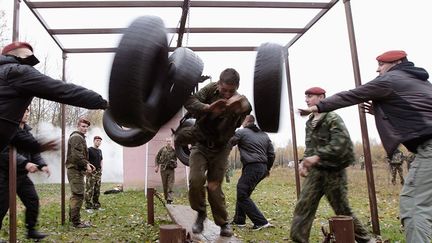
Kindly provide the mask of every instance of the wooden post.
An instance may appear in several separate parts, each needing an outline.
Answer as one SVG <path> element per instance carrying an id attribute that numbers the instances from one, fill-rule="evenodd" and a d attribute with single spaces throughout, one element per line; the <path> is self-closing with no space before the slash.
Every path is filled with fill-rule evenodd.
<path id="1" fill-rule="evenodd" d="M 153 188 L 148 188 L 147 191 L 147 220 L 148 224 L 153 225 L 154 225 L 154 197 L 155 189 Z"/>
<path id="2" fill-rule="evenodd" d="M 170 225 L 161 225 L 159 228 L 159 237 L 160 235 L 159 242 L 162 243 L 184 243 L 186 240 L 186 230 L 179 225 L 175 225 L 174 224 Z"/>
<path id="3" fill-rule="evenodd" d="M 331 234 L 333 234 L 335 241 L 335 243 L 355 243 L 354 231 L 353 218 L 350 216 L 345 216 L 339 215 L 341 216 L 335 216 L 329 219 L 330 231 Z"/>

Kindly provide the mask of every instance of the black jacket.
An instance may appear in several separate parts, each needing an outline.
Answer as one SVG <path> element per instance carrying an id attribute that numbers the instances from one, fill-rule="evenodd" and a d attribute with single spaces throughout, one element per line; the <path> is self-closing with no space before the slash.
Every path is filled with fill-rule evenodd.
<path id="1" fill-rule="evenodd" d="M 41 73 L 31 66 L 21 64 L 12 56 L 8 56 L 0 55 L 0 142 L 0 151 L 8 144 L 12 141 L 8 140 L 13 137 L 17 130 L 12 128 L 17 128 L 24 112 L 35 96 L 41 98 L 75 106 L 82 107 L 89 109 L 105 109 L 108 102 L 95 92 L 80 86 L 53 79 Z M 40 148 L 38 143 L 31 145 L 21 144 L 19 140 L 14 142 L 28 150 L 34 151 L 39 151 Z"/>
<path id="2" fill-rule="evenodd" d="M 274 148 L 270 139 L 266 133 L 261 131 L 255 124 L 246 126 L 244 129 L 240 129 L 236 131 L 234 136 L 230 140 L 231 145 L 235 145 L 237 144 L 240 151 L 240 158 L 243 166 L 253 163 L 263 163 L 267 164 L 267 169 L 270 170 L 273 165 L 275 157 Z"/>
<path id="3" fill-rule="evenodd" d="M 39 170 L 47 164 L 45 162 L 39 153 L 31 153 L 18 149 L 17 152 L 17 175 L 27 174 L 29 172 L 25 168 L 26 164 L 29 162 L 33 163 L 37 165 Z M 24 141 L 31 143 L 37 142 L 33 135 L 30 133 L 31 127 L 25 124 L 23 129 L 19 129 L 16 135 L 21 137 L 20 138 Z M 3 173 L 7 173 L 9 168 L 9 150 L 7 146 L 0 154 L 0 169 Z"/>
<path id="4" fill-rule="evenodd" d="M 416 152 L 417 146 L 428 139 L 432 138 L 432 84 L 427 80 L 429 76 L 426 70 L 414 66 L 413 62 L 404 62 L 395 66 L 386 73 L 363 85 L 351 90 L 338 93 L 323 100 L 317 105 L 319 112 L 328 112 L 340 108 L 372 100 L 375 114 L 375 122 L 384 147 L 389 157 L 391 156 L 400 143 L 404 144 L 411 152 Z"/>

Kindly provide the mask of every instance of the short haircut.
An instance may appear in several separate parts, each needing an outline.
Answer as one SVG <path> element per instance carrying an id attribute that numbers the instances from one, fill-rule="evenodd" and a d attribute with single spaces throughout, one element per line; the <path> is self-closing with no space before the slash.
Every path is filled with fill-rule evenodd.
<path id="1" fill-rule="evenodd" d="M 235 69 L 231 68 L 228 68 L 221 72 L 219 82 L 222 82 L 227 84 L 239 86 L 239 82 L 240 78 L 239 74 Z"/>
<path id="2" fill-rule="evenodd" d="M 89 120 L 88 122 L 88 120 L 84 118 L 80 118 L 78 122 L 78 125 L 82 123 L 84 123 L 88 125 L 89 127 L 91 124 Z"/>
<path id="3" fill-rule="evenodd" d="M 94 136 L 94 139 L 92 140 L 100 139 L 101 140 L 103 139 L 99 136 Z"/>

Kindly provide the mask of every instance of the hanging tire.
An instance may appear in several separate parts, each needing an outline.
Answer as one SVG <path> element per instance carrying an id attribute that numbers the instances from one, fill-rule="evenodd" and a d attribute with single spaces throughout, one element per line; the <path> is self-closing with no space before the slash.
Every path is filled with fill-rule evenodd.
<path id="1" fill-rule="evenodd" d="M 167 35 L 163 22 L 159 17 L 153 16 L 144 16 L 136 19 L 132 23 L 126 30 L 120 42 L 116 52 L 112 66 L 109 87 L 109 100 L 113 118 L 119 124 L 126 127 L 137 128 L 141 128 L 147 131 L 155 132 L 161 127 L 158 122 L 159 107 L 161 100 L 167 96 L 166 92 L 171 85 L 167 78 L 168 74 L 168 50 Z"/>
<path id="2" fill-rule="evenodd" d="M 169 76 L 168 78 L 172 84 L 169 90 L 169 93 L 164 102 L 163 108 L 161 109 L 159 115 L 160 119 L 159 123 L 161 127 L 163 125 L 167 122 L 178 112 L 189 97 L 199 82 L 203 69 L 203 60 L 191 50 L 184 47 L 179 47 L 171 54 L 168 60 L 169 62 Z"/>
<path id="3" fill-rule="evenodd" d="M 146 131 L 136 128 L 129 129 L 125 129 L 119 126 L 113 119 L 109 110 L 105 110 L 103 117 L 103 126 L 106 133 L 113 141 L 123 146 L 130 147 L 134 147 L 142 145 L 146 143 L 152 139 L 156 134 L 155 132 Z"/>
<path id="4" fill-rule="evenodd" d="M 193 128 L 195 123 L 195 119 L 191 118 L 189 118 L 181 121 L 179 127 L 175 130 L 174 135 L 174 142 L 175 152 L 177 157 L 184 165 L 189 166 L 190 145 L 195 143 L 195 137 L 193 134 Z"/>
<path id="5" fill-rule="evenodd" d="M 254 72 L 254 101 L 255 113 L 259 127 L 266 132 L 277 132 L 279 128 L 280 108 L 283 67 L 283 47 L 280 45 L 272 43 L 264 43 L 257 49 L 257 53 Z"/>

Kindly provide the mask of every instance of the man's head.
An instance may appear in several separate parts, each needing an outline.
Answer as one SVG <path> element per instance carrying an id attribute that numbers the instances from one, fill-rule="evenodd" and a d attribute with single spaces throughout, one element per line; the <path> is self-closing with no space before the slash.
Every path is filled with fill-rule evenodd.
<path id="1" fill-rule="evenodd" d="M 25 42 L 13 42 L 13 43 L 6 45 L 2 50 L 2 55 L 10 55 L 15 56 L 18 61 L 22 64 L 30 65 L 33 66 L 39 63 L 39 61 L 33 54 L 33 48 L 29 43 Z"/>
<path id="2" fill-rule="evenodd" d="M 318 104 L 320 100 L 324 99 L 326 91 L 323 89 L 319 87 L 314 87 L 307 89 L 305 92 L 305 100 L 309 108 L 310 107 Z"/>
<path id="3" fill-rule="evenodd" d="M 384 53 L 378 56 L 376 59 L 378 61 L 378 65 L 377 72 L 381 75 L 385 73 L 389 70 L 396 65 L 401 63 L 403 62 L 407 62 L 407 55 L 405 51 L 401 50 L 392 50 Z"/>
<path id="4" fill-rule="evenodd" d="M 102 140 L 103 139 L 99 136 L 95 136 L 93 140 L 94 146 L 94 147 L 99 148 L 101 144 Z"/>
<path id="5" fill-rule="evenodd" d="M 87 120 L 83 118 L 80 118 L 77 125 L 78 131 L 83 134 L 86 134 L 90 125 L 90 122 Z"/>
<path id="6" fill-rule="evenodd" d="M 30 107 L 27 107 L 21 120 L 22 125 L 23 124 L 25 124 L 29 121 L 30 115 Z"/>
<path id="7" fill-rule="evenodd" d="M 168 137 L 168 138 L 165 139 L 166 143 L 167 146 L 171 146 L 172 139 Z"/>
<path id="8" fill-rule="evenodd" d="M 255 122 L 255 117 L 252 115 L 247 115 L 244 120 L 242 124 L 243 127 L 245 127 L 251 124 L 254 124 Z"/>
<path id="9" fill-rule="evenodd" d="M 235 69 L 231 68 L 228 68 L 221 72 L 219 81 L 218 82 L 218 90 L 222 97 L 226 99 L 228 99 L 232 97 L 236 92 L 239 86 L 239 81 L 240 79 L 239 74 Z"/>

